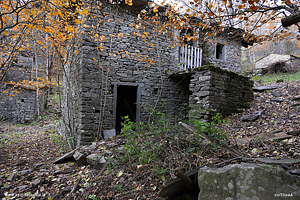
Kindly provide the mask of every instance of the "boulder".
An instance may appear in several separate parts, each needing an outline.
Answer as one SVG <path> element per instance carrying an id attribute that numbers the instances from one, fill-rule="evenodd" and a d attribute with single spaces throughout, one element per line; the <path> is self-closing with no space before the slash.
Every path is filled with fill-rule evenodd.
<path id="1" fill-rule="evenodd" d="M 291 63 L 293 56 L 289 55 L 273 54 L 269 54 L 269 55 L 256 61 L 255 66 L 255 68 L 253 70 L 254 74 L 259 74 L 263 75 L 267 73 L 268 73 L 268 71 L 267 67 L 275 63 L 280 61 L 288 63 Z"/>
<path id="2" fill-rule="evenodd" d="M 234 164 L 215 169 L 207 167 L 201 168 L 198 173 L 198 183 L 200 190 L 198 200 L 216 199 L 217 200 L 222 199 L 231 200 L 235 199 L 239 200 L 250 199 L 263 200 L 270 199 L 274 199 L 282 197 L 287 197 L 292 200 L 300 199 L 300 182 L 299 177 L 295 177 L 281 168 L 262 164 L 243 163 L 241 164 Z"/>
<path id="3" fill-rule="evenodd" d="M 243 116 L 239 119 L 242 121 L 246 121 L 244 122 L 249 121 L 253 121 L 259 118 L 259 116 L 261 116 L 262 111 L 255 111 L 254 113 Z"/>
<path id="4" fill-rule="evenodd" d="M 93 166 L 98 167 L 102 167 L 106 162 L 105 158 L 104 157 L 97 154 L 90 154 L 90 155 L 86 157 L 86 159 L 87 163 Z"/>

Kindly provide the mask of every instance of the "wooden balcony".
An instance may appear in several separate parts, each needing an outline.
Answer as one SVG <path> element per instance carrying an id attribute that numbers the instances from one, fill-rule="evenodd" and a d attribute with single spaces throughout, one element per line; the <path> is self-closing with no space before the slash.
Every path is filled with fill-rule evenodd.
<path id="1" fill-rule="evenodd" d="M 179 64 L 178 66 L 180 71 L 185 70 L 196 68 L 201 66 L 202 56 L 202 49 L 197 47 L 186 45 L 185 46 L 179 47 Z"/>

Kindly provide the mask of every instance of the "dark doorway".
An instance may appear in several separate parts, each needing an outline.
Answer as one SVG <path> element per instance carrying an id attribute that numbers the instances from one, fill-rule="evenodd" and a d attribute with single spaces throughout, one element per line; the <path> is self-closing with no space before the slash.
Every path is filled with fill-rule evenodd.
<path id="1" fill-rule="evenodd" d="M 117 88 L 117 96 L 116 115 L 116 129 L 117 133 L 120 133 L 121 129 L 121 124 L 123 121 L 123 117 L 125 116 L 129 116 L 130 121 L 136 122 L 137 118 L 136 114 L 137 112 L 137 86 L 131 86 L 119 85 Z"/>

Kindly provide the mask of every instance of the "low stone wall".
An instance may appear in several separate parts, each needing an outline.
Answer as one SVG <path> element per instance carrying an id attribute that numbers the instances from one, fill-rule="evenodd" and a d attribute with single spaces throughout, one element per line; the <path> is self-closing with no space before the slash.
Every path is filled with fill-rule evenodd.
<path id="1" fill-rule="evenodd" d="M 25 123 L 34 120 L 37 115 L 36 94 L 36 90 L 32 90 L 19 87 L 14 87 L 10 85 L 0 87 L 0 116 L 2 120 L 7 120 L 20 123 Z M 45 96 L 46 88 L 39 90 L 39 104 L 40 112 L 44 111 L 45 100 Z"/>
<path id="2" fill-rule="evenodd" d="M 193 111 L 193 114 L 200 118 L 207 120 L 217 113 L 219 113 L 223 116 L 226 116 L 232 113 L 236 112 L 241 108 L 246 108 L 250 106 L 249 104 L 253 99 L 253 82 L 247 77 L 242 76 L 235 73 L 224 70 L 214 66 L 204 66 L 199 68 L 195 69 L 191 79 L 190 86 L 190 90 L 192 93 L 189 99 L 189 104 Z"/>

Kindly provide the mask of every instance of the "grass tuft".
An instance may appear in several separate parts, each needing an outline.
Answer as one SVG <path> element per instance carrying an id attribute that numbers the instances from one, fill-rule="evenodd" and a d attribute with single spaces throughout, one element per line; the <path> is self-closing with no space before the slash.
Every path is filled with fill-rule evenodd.
<path id="1" fill-rule="evenodd" d="M 300 71 L 299 71 L 295 73 L 284 73 L 268 74 L 261 76 L 254 76 L 253 75 L 252 80 L 260 82 L 263 85 L 272 83 L 281 82 L 298 81 L 300 80 Z"/>

